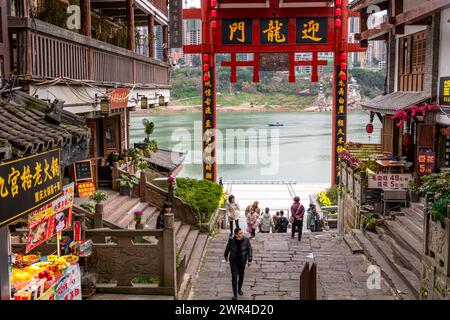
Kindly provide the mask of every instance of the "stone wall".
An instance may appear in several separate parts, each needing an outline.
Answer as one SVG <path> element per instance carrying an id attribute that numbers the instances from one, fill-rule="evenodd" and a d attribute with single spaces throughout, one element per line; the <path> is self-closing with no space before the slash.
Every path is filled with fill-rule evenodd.
<path id="1" fill-rule="evenodd" d="M 356 202 L 350 195 L 344 195 L 340 200 L 339 208 L 340 208 L 339 214 L 339 218 L 343 223 L 344 232 L 348 232 L 352 229 L 359 229 L 361 222 L 361 216 L 358 204 Z"/>
<path id="2" fill-rule="evenodd" d="M 445 219 L 444 223 L 436 222 L 431 219 L 431 214 L 427 211 L 424 228 L 425 232 L 424 241 L 424 248 L 425 254 L 422 261 L 423 267 L 421 297 L 423 299 L 450 299 L 450 214 L 450 206 L 448 212 L 448 218 Z"/>

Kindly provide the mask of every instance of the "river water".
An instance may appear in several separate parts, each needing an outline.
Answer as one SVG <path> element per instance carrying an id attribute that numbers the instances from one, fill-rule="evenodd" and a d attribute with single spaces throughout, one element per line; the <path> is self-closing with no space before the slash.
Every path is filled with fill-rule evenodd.
<path id="1" fill-rule="evenodd" d="M 224 138 L 218 138 L 218 177 L 223 177 L 224 181 L 237 180 L 265 181 L 272 180 L 282 180 L 295 181 L 300 184 L 329 184 L 331 180 L 331 169 L 332 113 L 218 113 L 217 118 L 218 131 Z M 157 140 L 161 149 L 189 150 L 181 176 L 201 178 L 201 115 L 188 113 L 152 116 L 133 116 L 131 122 L 130 139 L 132 143 L 139 142 L 144 139 L 142 120 L 147 118 L 155 123 L 155 131 L 152 137 Z M 371 143 L 380 143 L 380 126 L 378 121 L 374 121 L 375 129 L 371 137 L 365 132 L 365 127 L 369 120 L 369 114 L 364 112 L 353 112 L 348 115 L 348 141 Z M 268 123 L 282 122 L 283 127 L 269 128 Z M 232 135 L 237 136 L 235 140 Z"/>

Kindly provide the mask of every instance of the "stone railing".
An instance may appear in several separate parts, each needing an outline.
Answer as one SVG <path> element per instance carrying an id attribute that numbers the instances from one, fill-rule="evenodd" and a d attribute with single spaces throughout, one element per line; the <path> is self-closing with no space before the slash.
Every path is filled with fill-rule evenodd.
<path id="1" fill-rule="evenodd" d="M 174 214 L 165 214 L 165 226 L 164 230 L 120 230 L 102 229 L 86 230 L 85 234 L 87 239 L 93 239 L 94 255 L 97 265 L 98 278 L 117 279 L 117 286 L 106 286 L 98 285 L 97 292 L 167 295 L 172 295 L 176 297 L 177 289 L 176 248 L 174 224 Z M 159 280 L 159 286 L 143 288 L 132 286 L 132 280 L 136 277 L 154 278 Z M 155 240 L 150 243 L 142 241 L 143 238 L 151 238 Z"/>
<path id="2" fill-rule="evenodd" d="M 140 178 L 139 191 L 139 196 L 142 202 L 148 203 L 158 208 L 162 208 L 164 204 L 169 198 L 169 192 L 155 185 L 148 181 L 146 172 L 141 172 Z M 172 212 L 174 212 L 176 219 L 181 221 L 194 227 L 198 227 L 198 223 L 195 212 L 191 206 L 176 196 L 171 196 L 172 208 Z"/>

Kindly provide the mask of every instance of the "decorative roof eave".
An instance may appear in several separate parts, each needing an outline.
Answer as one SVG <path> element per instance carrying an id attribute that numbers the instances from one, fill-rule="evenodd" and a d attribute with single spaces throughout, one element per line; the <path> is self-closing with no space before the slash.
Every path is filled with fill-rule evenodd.
<path id="1" fill-rule="evenodd" d="M 378 5 L 382 3 L 386 3 L 390 1 L 388 0 L 357 0 L 348 5 L 350 9 L 350 10 L 354 12 L 360 11 L 372 5 Z"/>
<path id="2" fill-rule="evenodd" d="M 431 96 L 427 96 L 421 92 L 408 92 L 398 91 L 390 94 L 379 96 L 367 102 L 363 102 L 361 105 L 364 110 L 391 115 L 400 110 L 407 108 L 416 104 L 420 104 L 429 100 L 431 100 Z"/>
<path id="3" fill-rule="evenodd" d="M 32 102 L 34 98 L 28 96 L 21 92 L 15 92 L 9 101 L 4 101 L 0 106 L 0 138 L 2 142 L 0 145 L 0 160 L 22 157 L 31 154 L 39 153 L 57 148 L 61 148 L 61 156 L 63 165 L 66 166 L 71 164 L 76 161 L 83 159 L 87 156 L 91 134 L 90 130 L 84 124 L 76 121 L 77 117 L 69 117 L 69 113 L 66 110 L 61 116 L 61 121 L 58 125 L 54 117 L 52 120 L 49 116 L 54 110 L 50 105 L 41 100 L 36 103 Z"/>

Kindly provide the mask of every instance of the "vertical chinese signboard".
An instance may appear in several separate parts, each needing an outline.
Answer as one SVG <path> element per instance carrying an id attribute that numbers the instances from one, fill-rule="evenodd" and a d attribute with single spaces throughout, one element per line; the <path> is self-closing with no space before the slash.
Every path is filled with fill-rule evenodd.
<path id="1" fill-rule="evenodd" d="M 7 224 L 15 219 L 32 211 L 42 206 L 60 196 L 62 192 L 62 187 L 60 161 L 60 149 L 43 153 L 19 159 L 6 163 L 0 165 L 0 226 Z"/>
<path id="2" fill-rule="evenodd" d="M 436 157 L 435 152 L 419 152 L 418 157 L 418 174 L 421 175 L 426 175 L 434 173 L 435 169 L 435 163 Z"/>
<path id="3" fill-rule="evenodd" d="M 334 125 L 336 134 L 333 138 L 334 144 L 334 163 L 337 167 L 335 171 L 336 176 L 334 181 L 338 182 L 340 175 L 340 162 L 339 153 L 344 149 L 346 144 L 347 130 L 347 80 L 342 80 L 340 76 L 341 72 L 341 68 L 339 64 L 335 67 L 337 68 L 336 73 L 338 75 L 336 78 L 336 102 L 334 113 L 335 111 L 335 121 Z"/>
<path id="4" fill-rule="evenodd" d="M 216 181 L 215 145 L 215 111 L 216 113 L 214 100 L 215 96 L 213 78 L 211 75 L 214 71 L 214 67 L 211 66 L 208 72 L 204 72 L 206 76 L 203 80 L 203 105 L 202 109 L 203 115 L 203 144 L 202 148 L 203 152 L 203 175 L 205 180 Z"/>
<path id="5" fill-rule="evenodd" d="M 182 36 L 183 34 L 182 5 L 182 0 L 170 0 L 169 6 L 170 14 L 170 48 L 182 48 L 183 44 L 183 40 Z"/>

